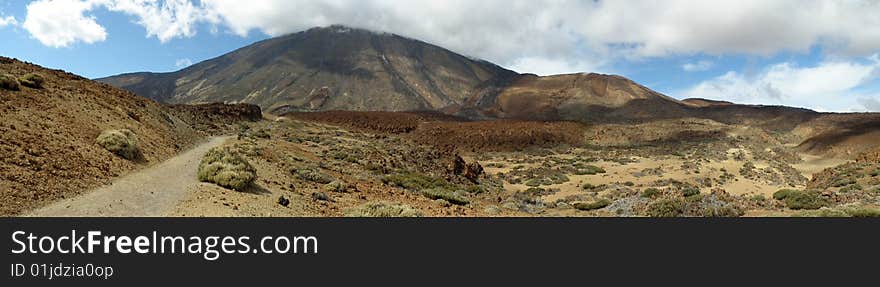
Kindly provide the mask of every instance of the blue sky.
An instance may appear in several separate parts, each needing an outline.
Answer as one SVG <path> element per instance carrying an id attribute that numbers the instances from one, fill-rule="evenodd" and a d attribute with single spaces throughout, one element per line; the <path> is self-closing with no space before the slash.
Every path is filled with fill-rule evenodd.
<path id="1" fill-rule="evenodd" d="M 482 58 L 515 70 L 545 75 L 562 73 L 595 72 L 619 74 L 675 98 L 701 97 L 753 104 L 781 104 L 825 111 L 880 111 L 880 12 L 879 1 L 822 1 L 796 0 L 695 1 L 679 0 L 655 1 L 591 1 L 587 0 L 479 1 L 455 0 L 433 1 L 355 0 L 320 1 L 286 0 L 7 0 L 0 2 L 0 55 L 18 58 L 48 67 L 62 69 L 91 78 L 141 71 L 167 72 L 220 55 L 260 40 L 313 27 L 339 24 L 395 33 L 430 42 L 472 57 Z"/>

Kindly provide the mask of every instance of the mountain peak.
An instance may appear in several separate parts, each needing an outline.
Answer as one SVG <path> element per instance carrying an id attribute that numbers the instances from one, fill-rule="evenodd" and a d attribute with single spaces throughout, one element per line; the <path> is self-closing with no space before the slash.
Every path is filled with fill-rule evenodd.
<path id="1" fill-rule="evenodd" d="M 100 80 L 143 96 L 170 103 L 241 102 L 259 105 L 263 110 L 278 114 L 293 111 L 349 110 L 380 111 L 434 110 L 476 118 L 501 117 L 554 119 L 582 119 L 586 110 L 627 107 L 630 102 L 639 101 L 646 105 L 660 105 L 668 108 L 663 111 L 677 111 L 683 104 L 620 76 L 586 73 L 541 77 L 536 75 L 516 73 L 489 62 L 468 57 L 422 41 L 388 33 L 340 25 L 329 25 L 262 41 L 174 73 L 121 75 Z"/>

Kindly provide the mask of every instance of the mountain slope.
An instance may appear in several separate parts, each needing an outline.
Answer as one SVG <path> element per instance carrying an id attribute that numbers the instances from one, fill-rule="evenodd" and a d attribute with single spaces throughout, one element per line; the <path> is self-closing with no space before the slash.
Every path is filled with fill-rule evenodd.
<path id="1" fill-rule="evenodd" d="M 188 103 L 236 101 L 256 104 L 267 110 L 279 113 L 291 110 L 385 110 L 390 111 L 413 110 L 434 110 L 464 102 L 473 90 L 480 85 L 492 85 L 493 81 L 511 77 L 517 74 L 487 62 L 470 59 L 433 45 L 400 36 L 338 26 L 315 28 L 302 32 L 262 41 L 211 60 L 206 61 L 176 72 L 163 74 L 143 73 L 121 75 L 98 80 L 153 99 L 170 103 Z"/>
<path id="2" fill-rule="evenodd" d="M 219 125 L 224 123 L 222 112 L 238 108 L 225 106 L 189 107 L 170 107 L 110 86 L 59 70 L 52 70 L 0 56 L 0 72 L 16 79 L 33 72 L 46 80 L 42 88 L 22 87 L 17 91 L 0 88 L 0 203 L 0 216 L 12 215 L 58 199 L 74 196 L 87 189 L 101 185 L 131 170 L 166 159 L 205 137 L 205 133 L 193 127 L 208 124 Z M 137 135 L 141 157 L 136 160 L 127 160 L 108 151 L 96 143 L 97 136 L 103 131 L 111 129 L 129 129 Z"/>
<path id="3" fill-rule="evenodd" d="M 669 117 L 682 116 L 686 105 L 619 76 L 592 74 L 577 74 L 542 77 L 510 71 L 488 62 L 472 59 L 430 44 L 396 35 L 338 26 L 317 28 L 259 42 L 227 54 L 172 73 L 136 73 L 110 77 L 98 80 L 150 98 L 169 103 L 239 102 L 257 104 L 270 113 L 281 114 L 292 111 L 346 110 L 361 111 L 395 111 L 432 110 L 473 118 L 512 118 L 590 120 L 597 118 L 649 118 L 663 114 Z"/>

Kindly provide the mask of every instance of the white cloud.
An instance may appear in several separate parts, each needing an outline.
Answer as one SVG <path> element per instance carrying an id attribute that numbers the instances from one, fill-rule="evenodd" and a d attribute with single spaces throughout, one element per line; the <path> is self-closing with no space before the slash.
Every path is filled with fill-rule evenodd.
<path id="1" fill-rule="evenodd" d="M 11 26 L 16 26 L 18 23 L 16 19 L 12 16 L 4 16 L 6 17 L 0 16 L 0 27 Z"/>
<path id="2" fill-rule="evenodd" d="M 192 59 L 184 58 L 182 59 L 180 59 L 176 60 L 175 65 L 176 68 L 181 69 L 179 68 L 184 68 L 192 65 L 193 63 Z"/>
<path id="3" fill-rule="evenodd" d="M 880 68 L 880 62 L 872 61 L 827 61 L 812 67 L 800 67 L 793 63 L 786 62 L 773 65 L 756 75 L 750 77 L 734 71 L 730 71 L 718 77 L 700 83 L 689 89 L 677 94 L 683 97 L 705 98 L 732 101 L 737 103 L 756 104 L 780 104 L 804 107 L 820 110 L 845 111 L 856 105 L 857 93 L 853 90 L 867 83 L 872 79 L 872 75 Z"/>
<path id="4" fill-rule="evenodd" d="M 148 38 L 154 36 L 164 43 L 174 38 L 183 37 L 193 37 L 196 33 L 196 24 L 204 19 L 205 12 L 188 0 L 167 0 L 163 2 L 155 0 L 99 0 L 107 9 L 135 16 L 138 20 L 135 22 L 146 28 Z"/>
<path id="5" fill-rule="evenodd" d="M 622 0 L 618 1 L 601 1 L 595 4 L 595 8 L 583 16 L 586 25 L 582 31 L 584 36 L 601 44 L 616 43 L 629 43 L 632 54 L 639 56 L 661 56 L 680 53 L 742 53 L 766 55 L 784 51 L 807 51 L 817 43 L 845 53 L 864 56 L 875 53 L 880 47 L 880 30 L 868 28 L 880 26 L 880 17 L 875 16 L 880 9 L 880 1 L 858 1 L 782 0 L 702 1 L 680 0 L 654 1 Z"/>
<path id="6" fill-rule="evenodd" d="M 687 63 L 682 66 L 682 70 L 690 72 L 702 71 L 706 71 L 712 68 L 713 64 L 713 62 L 704 60 L 702 60 L 695 63 Z"/>
<path id="7" fill-rule="evenodd" d="M 174 38 L 183 37 L 193 37 L 196 33 L 196 25 L 201 21 L 205 21 L 206 12 L 189 0 L 40 0 L 28 4 L 24 27 L 31 35 L 45 45 L 51 47 L 66 47 L 77 42 L 92 43 L 104 41 L 107 35 L 105 28 L 98 24 L 94 16 L 86 16 L 85 14 L 99 8 L 130 15 L 136 18 L 135 22 L 145 28 L 148 37 L 155 37 L 164 43 Z"/>
<path id="8" fill-rule="evenodd" d="M 752 0 L 708 1 L 677 0 L 657 1 L 624 0 L 602 1 L 574 0 L 409 0 L 343 0 L 321 1 L 294 0 L 41 0 L 28 5 L 45 9 L 28 9 L 29 32 L 46 45 L 60 47 L 79 41 L 90 43 L 103 40 L 106 36 L 103 28 L 83 13 L 99 8 L 134 16 L 134 22 L 145 27 L 147 36 L 165 42 L 177 38 L 194 36 L 200 23 L 209 25 L 211 31 L 227 31 L 241 36 L 257 30 L 273 36 L 300 31 L 311 27 L 339 24 L 395 33 L 423 40 L 471 56 L 514 67 L 524 72 L 577 72 L 622 58 L 660 57 L 684 54 L 724 54 L 728 53 L 767 55 L 788 51 L 806 51 L 818 45 L 828 52 L 836 55 L 864 57 L 880 50 L 880 23 L 880 1 L 840 0 Z M 533 63 L 534 68 L 522 65 Z"/>
<path id="9" fill-rule="evenodd" d="M 255 29 L 274 36 L 302 30 L 314 26 L 341 24 L 402 34 L 440 45 L 456 51 L 510 66 L 531 62 L 572 69 L 565 72 L 578 72 L 582 62 L 597 63 L 619 57 L 636 58 L 698 53 L 714 54 L 733 53 L 767 55 L 785 51 L 807 51 L 815 45 L 825 46 L 827 51 L 863 56 L 880 51 L 880 29 L 867 28 L 880 26 L 880 17 L 876 17 L 876 11 L 880 11 L 880 1 L 814 1 L 791 0 L 698 1 L 686 0 L 651 1 L 627 0 L 601 1 L 553 0 L 506 1 L 498 0 L 475 1 L 461 0 L 427 1 L 355 0 L 316 1 L 288 0 L 243 1 L 232 0 L 202 0 L 210 23 L 229 28 L 233 33 L 244 35 Z M 542 65 L 532 71 L 538 72 L 548 66 Z"/>
<path id="10" fill-rule="evenodd" d="M 84 15 L 84 13 L 93 9 L 95 3 L 91 1 L 67 0 L 38 0 L 27 5 L 27 15 L 22 27 L 44 45 L 57 48 L 66 47 L 76 42 L 91 43 L 104 41 L 107 35 L 106 30 L 96 22 L 94 17 Z"/>

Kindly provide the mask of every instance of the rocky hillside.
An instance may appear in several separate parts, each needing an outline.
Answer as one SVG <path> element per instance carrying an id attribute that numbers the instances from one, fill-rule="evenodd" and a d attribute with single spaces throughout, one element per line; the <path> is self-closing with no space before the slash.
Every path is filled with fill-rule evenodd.
<path id="1" fill-rule="evenodd" d="M 415 110 L 434 110 L 465 102 L 472 92 L 479 87 L 492 86 L 517 74 L 485 61 L 474 60 L 430 44 L 396 35 L 337 26 L 323 28 L 317 28 L 259 42 L 214 59 L 205 61 L 177 72 L 163 74 L 143 73 L 121 75 L 98 80 L 126 89 L 142 96 L 169 103 L 242 102 L 256 104 L 268 111 L 279 114 L 289 111 L 337 110 L 379 110 L 392 111 Z"/>
<path id="2" fill-rule="evenodd" d="M 0 203 L 0 215 L 12 215 L 57 199 L 73 196 L 89 188 L 104 184 L 114 177 L 140 167 L 166 159 L 202 139 L 211 131 L 196 128 L 195 122 L 212 122 L 216 125 L 249 118 L 244 111 L 238 117 L 217 115 L 209 109 L 189 108 L 172 108 L 116 88 L 59 70 L 52 70 L 0 56 L 0 74 L 4 83 L 0 89 Z M 136 158 L 127 159 L 107 150 L 95 141 L 104 130 L 131 130 L 138 140 L 138 154 Z M 248 111 L 250 106 L 226 106 L 224 109 Z M 24 83 L 32 80 L 28 87 L 17 83 Z"/>
<path id="3" fill-rule="evenodd" d="M 168 103 L 239 102 L 257 104 L 267 111 L 278 115 L 293 111 L 351 110 L 356 111 L 397 111 L 430 110 L 472 118 L 513 118 L 590 120 L 599 115 L 613 118 L 654 117 L 662 111 L 670 117 L 682 115 L 686 105 L 619 76 L 592 74 L 575 74 L 544 77 L 528 74 L 518 74 L 488 62 L 469 58 L 430 44 L 401 36 L 339 26 L 313 29 L 260 42 L 173 73 L 135 73 L 104 78 L 99 80 L 149 98 Z"/>

